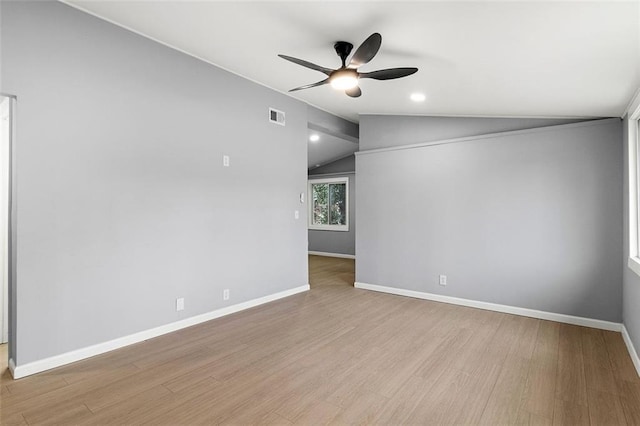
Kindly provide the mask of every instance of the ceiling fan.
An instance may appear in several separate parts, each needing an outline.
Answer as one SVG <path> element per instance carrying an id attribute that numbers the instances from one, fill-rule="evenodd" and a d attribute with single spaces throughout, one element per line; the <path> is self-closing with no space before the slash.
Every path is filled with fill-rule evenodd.
<path id="1" fill-rule="evenodd" d="M 310 84 L 302 86 L 289 90 L 291 92 L 329 84 L 336 89 L 340 90 L 344 90 L 347 95 L 351 97 L 357 97 L 361 96 L 362 92 L 358 85 L 359 78 L 369 78 L 377 80 L 387 80 L 400 78 L 408 76 L 417 72 L 419 68 L 393 68 L 361 73 L 357 69 L 361 66 L 371 61 L 377 53 L 381 45 L 382 39 L 380 33 L 375 33 L 370 36 L 360 45 L 351 58 L 350 62 L 347 65 L 346 61 L 353 48 L 351 43 L 343 41 L 339 41 L 334 44 L 334 48 L 341 59 L 342 63 L 341 67 L 337 69 L 332 69 L 320 66 L 304 60 L 293 57 L 280 54 L 278 56 L 286 60 L 311 69 L 319 71 L 327 75 L 326 79 Z"/>

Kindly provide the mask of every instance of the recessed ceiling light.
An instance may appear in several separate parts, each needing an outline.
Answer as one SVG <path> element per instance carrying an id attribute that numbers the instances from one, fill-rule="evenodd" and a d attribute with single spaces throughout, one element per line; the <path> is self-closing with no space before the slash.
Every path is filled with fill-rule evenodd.
<path id="1" fill-rule="evenodd" d="M 312 142 L 316 142 L 319 141 L 320 138 L 318 134 L 312 134 L 309 136 L 309 140 Z"/>
<path id="2" fill-rule="evenodd" d="M 422 93 L 414 93 L 410 95 L 410 99 L 415 102 L 424 102 L 426 98 L 426 96 Z"/>
<path id="3" fill-rule="evenodd" d="M 320 167 L 320 164 L 316 164 L 315 167 Z"/>

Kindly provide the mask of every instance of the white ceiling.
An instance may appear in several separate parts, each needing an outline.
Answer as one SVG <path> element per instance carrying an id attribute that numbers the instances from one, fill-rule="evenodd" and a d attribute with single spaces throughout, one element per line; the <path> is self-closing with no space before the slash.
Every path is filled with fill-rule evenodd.
<path id="1" fill-rule="evenodd" d="M 460 116 L 580 117 L 621 115 L 640 84 L 640 1 L 564 2 L 499 2 L 295 1 L 139 1 L 135 2 L 68 0 L 67 3 L 280 91 L 321 80 L 324 75 L 278 58 L 277 53 L 298 57 L 327 67 L 336 68 L 340 65 L 332 45 L 339 40 L 351 41 L 356 47 L 371 33 L 380 32 L 384 38 L 378 56 L 359 70 L 364 71 L 393 67 L 417 66 L 420 72 L 407 78 L 389 81 L 361 80 L 362 97 L 353 99 L 326 86 L 295 92 L 292 96 L 356 122 L 360 113 L 445 115 Z M 428 99 L 420 104 L 408 100 L 411 92 L 423 92 Z"/>

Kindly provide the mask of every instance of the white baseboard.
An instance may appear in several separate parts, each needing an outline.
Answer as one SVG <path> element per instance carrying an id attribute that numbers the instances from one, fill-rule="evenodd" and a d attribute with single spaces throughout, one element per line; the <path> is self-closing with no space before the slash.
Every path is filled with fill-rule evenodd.
<path id="1" fill-rule="evenodd" d="M 619 332 L 622 330 L 622 324 L 613 322 L 574 316 L 511 306 L 441 295 L 429 293 L 357 282 L 353 285 L 357 288 L 416 298 L 487 310 L 529 317 L 588 327 Z"/>
<path id="2" fill-rule="evenodd" d="M 624 324 L 622 326 L 622 336 L 625 343 L 633 363 L 638 374 L 640 377 L 640 359 L 631 339 L 626 328 Z"/>
<path id="3" fill-rule="evenodd" d="M 11 374 L 15 379 L 15 368 L 16 368 L 14 360 L 11 357 L 8 362 L 8 366 Z"/>
<path id="4" fill-rule="evenodd" d="M 352 259 L 356 259 L 355 255 L 344 254 L 336 253 L 323 252 L 315 251 L 309 251 L 308 254 L 311 255 L 321 256 L 330 257 L 341 258 Z"/>
<path id="5" fill-rule="evenodd" d="M 22 378 L 34 374 L 81 360 L 159 336 L 247 309 L 286 297 L 309 290 L 309 284 L 280 292 L 219 309 L 206 313 L 126 336 L 69 352 L 44 359 L 16 366 L 12 359 L 8 362 L 14 379 Z"/>

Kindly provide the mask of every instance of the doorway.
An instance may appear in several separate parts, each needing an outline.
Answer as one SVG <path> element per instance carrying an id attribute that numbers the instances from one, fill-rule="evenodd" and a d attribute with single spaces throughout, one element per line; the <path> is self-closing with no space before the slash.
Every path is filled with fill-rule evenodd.
<path id="1" fill-rule="evenodd" d="M 341 287 L 353 287 L 355 278 L 355 259 L 331 257 L 314 255 L 308 255 L 309 273 L 309 283 L 311 288 L 325 288 L 338 286 Z"/>

